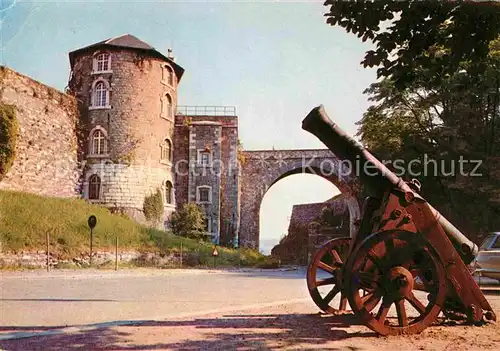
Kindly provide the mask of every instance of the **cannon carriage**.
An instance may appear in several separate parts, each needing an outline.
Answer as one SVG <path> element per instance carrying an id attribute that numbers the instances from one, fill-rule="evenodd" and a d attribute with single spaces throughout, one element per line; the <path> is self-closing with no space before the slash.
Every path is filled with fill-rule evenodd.
<path id="1" fill-rule="evenodd" d="M 324 243 L 312 256 L 307 272 L 307 283 L 310 294 L 317 306 L 325 312 L 335 314 L 352 312 L 367 326 L 381 335 L 409 334 L 418 333 L 436 321 L 441 312 L 448 316 L 459 316 L 472 323 L 497 320 L 495 314 L 467 267 L 477 255 L 479 248 L 456 228 L 420 195 L 420 185 L 418 181 L 406 182 L 391 171 L 361 145 L 341 130 L 329 117 L 322 105 L 313 109 L 302 122 L 302 128 L 316 136 L 339 158 L 349 162 L 369 194 L 363 205 L 362 214 L 355 237 L 335 238 Z"/>

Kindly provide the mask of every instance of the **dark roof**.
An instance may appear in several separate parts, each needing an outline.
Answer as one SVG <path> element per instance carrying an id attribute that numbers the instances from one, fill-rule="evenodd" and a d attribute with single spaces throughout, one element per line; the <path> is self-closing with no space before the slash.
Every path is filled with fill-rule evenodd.
<path id="1" fill-rule="evenodd" d="M 132 49 L 148 53 L 152 56 L 165 60 L 173 67 L 179 82 L 184 72 L 184 69 L 173 61 L 173 60 L 165 56 L 148 44 L 134 36 L 129 34 L 127 34 L 113 38 L 109 38 L 103 41 L 95 43 L 90 45 L 73 51 L 69 53 L 71 67 L 73 67 L 75 57 L 80 54 L 90 50 L 94 50 L 99 48 L 112 47 Z"/>

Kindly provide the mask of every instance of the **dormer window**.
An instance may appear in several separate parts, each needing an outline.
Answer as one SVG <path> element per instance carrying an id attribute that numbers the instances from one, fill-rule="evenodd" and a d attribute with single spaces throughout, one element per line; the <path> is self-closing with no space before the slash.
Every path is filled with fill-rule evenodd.
<path id="1" fill-rule="evenodd" d="M 93 73 L 106 73 L 111 72 L 111 55 L 108 53 L 98 53 L 94 56 L 93 65 Z"/>

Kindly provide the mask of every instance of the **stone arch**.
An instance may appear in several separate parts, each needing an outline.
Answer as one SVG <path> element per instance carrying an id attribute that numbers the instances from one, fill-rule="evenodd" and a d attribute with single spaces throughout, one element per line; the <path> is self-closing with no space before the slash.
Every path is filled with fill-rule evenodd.
<path id="1" fill-rule="evenodd" d="M 353 236 L 357 230 L 357 223 L 361 215 L 359 194 L 359 185 L 356 178 L 352 176 L 348 170 L 344 168 L 341 161 L 328 150 L 264 150 L 260 151 L 244 151 L 245 162 L 242 166 L 241 179 L 241 206 L 239 240 L 239 245 L 259 249 L 260 209 L 264 195 L 272 185 L 284 178 L 293 174 L 305 173 L 318 175 L 332 182 L 345 196 L 349 211 L 350 223 L 350 235 Z"/>

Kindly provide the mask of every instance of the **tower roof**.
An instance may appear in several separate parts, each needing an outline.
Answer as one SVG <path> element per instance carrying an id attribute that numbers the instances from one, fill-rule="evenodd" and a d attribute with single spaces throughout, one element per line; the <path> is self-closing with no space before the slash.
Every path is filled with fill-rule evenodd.
<path id="1" fill-rule="evenodd" d="M 149 54 L 154 57 L 162 59 L 172 65 L 176 74 L 178 80 L 179 82 L 185 70 L 171 59 L 165 56 L 147 43 L 130 34 L 125 34 L 118 37 L 110 38 L 70 52 L 69 55 L 71 67 L 73 67 L 75 57 L 78 55 L 91 50 L 95 50 L 101 48 L 112 47 L 130 49 L 144 52 Z"/>

